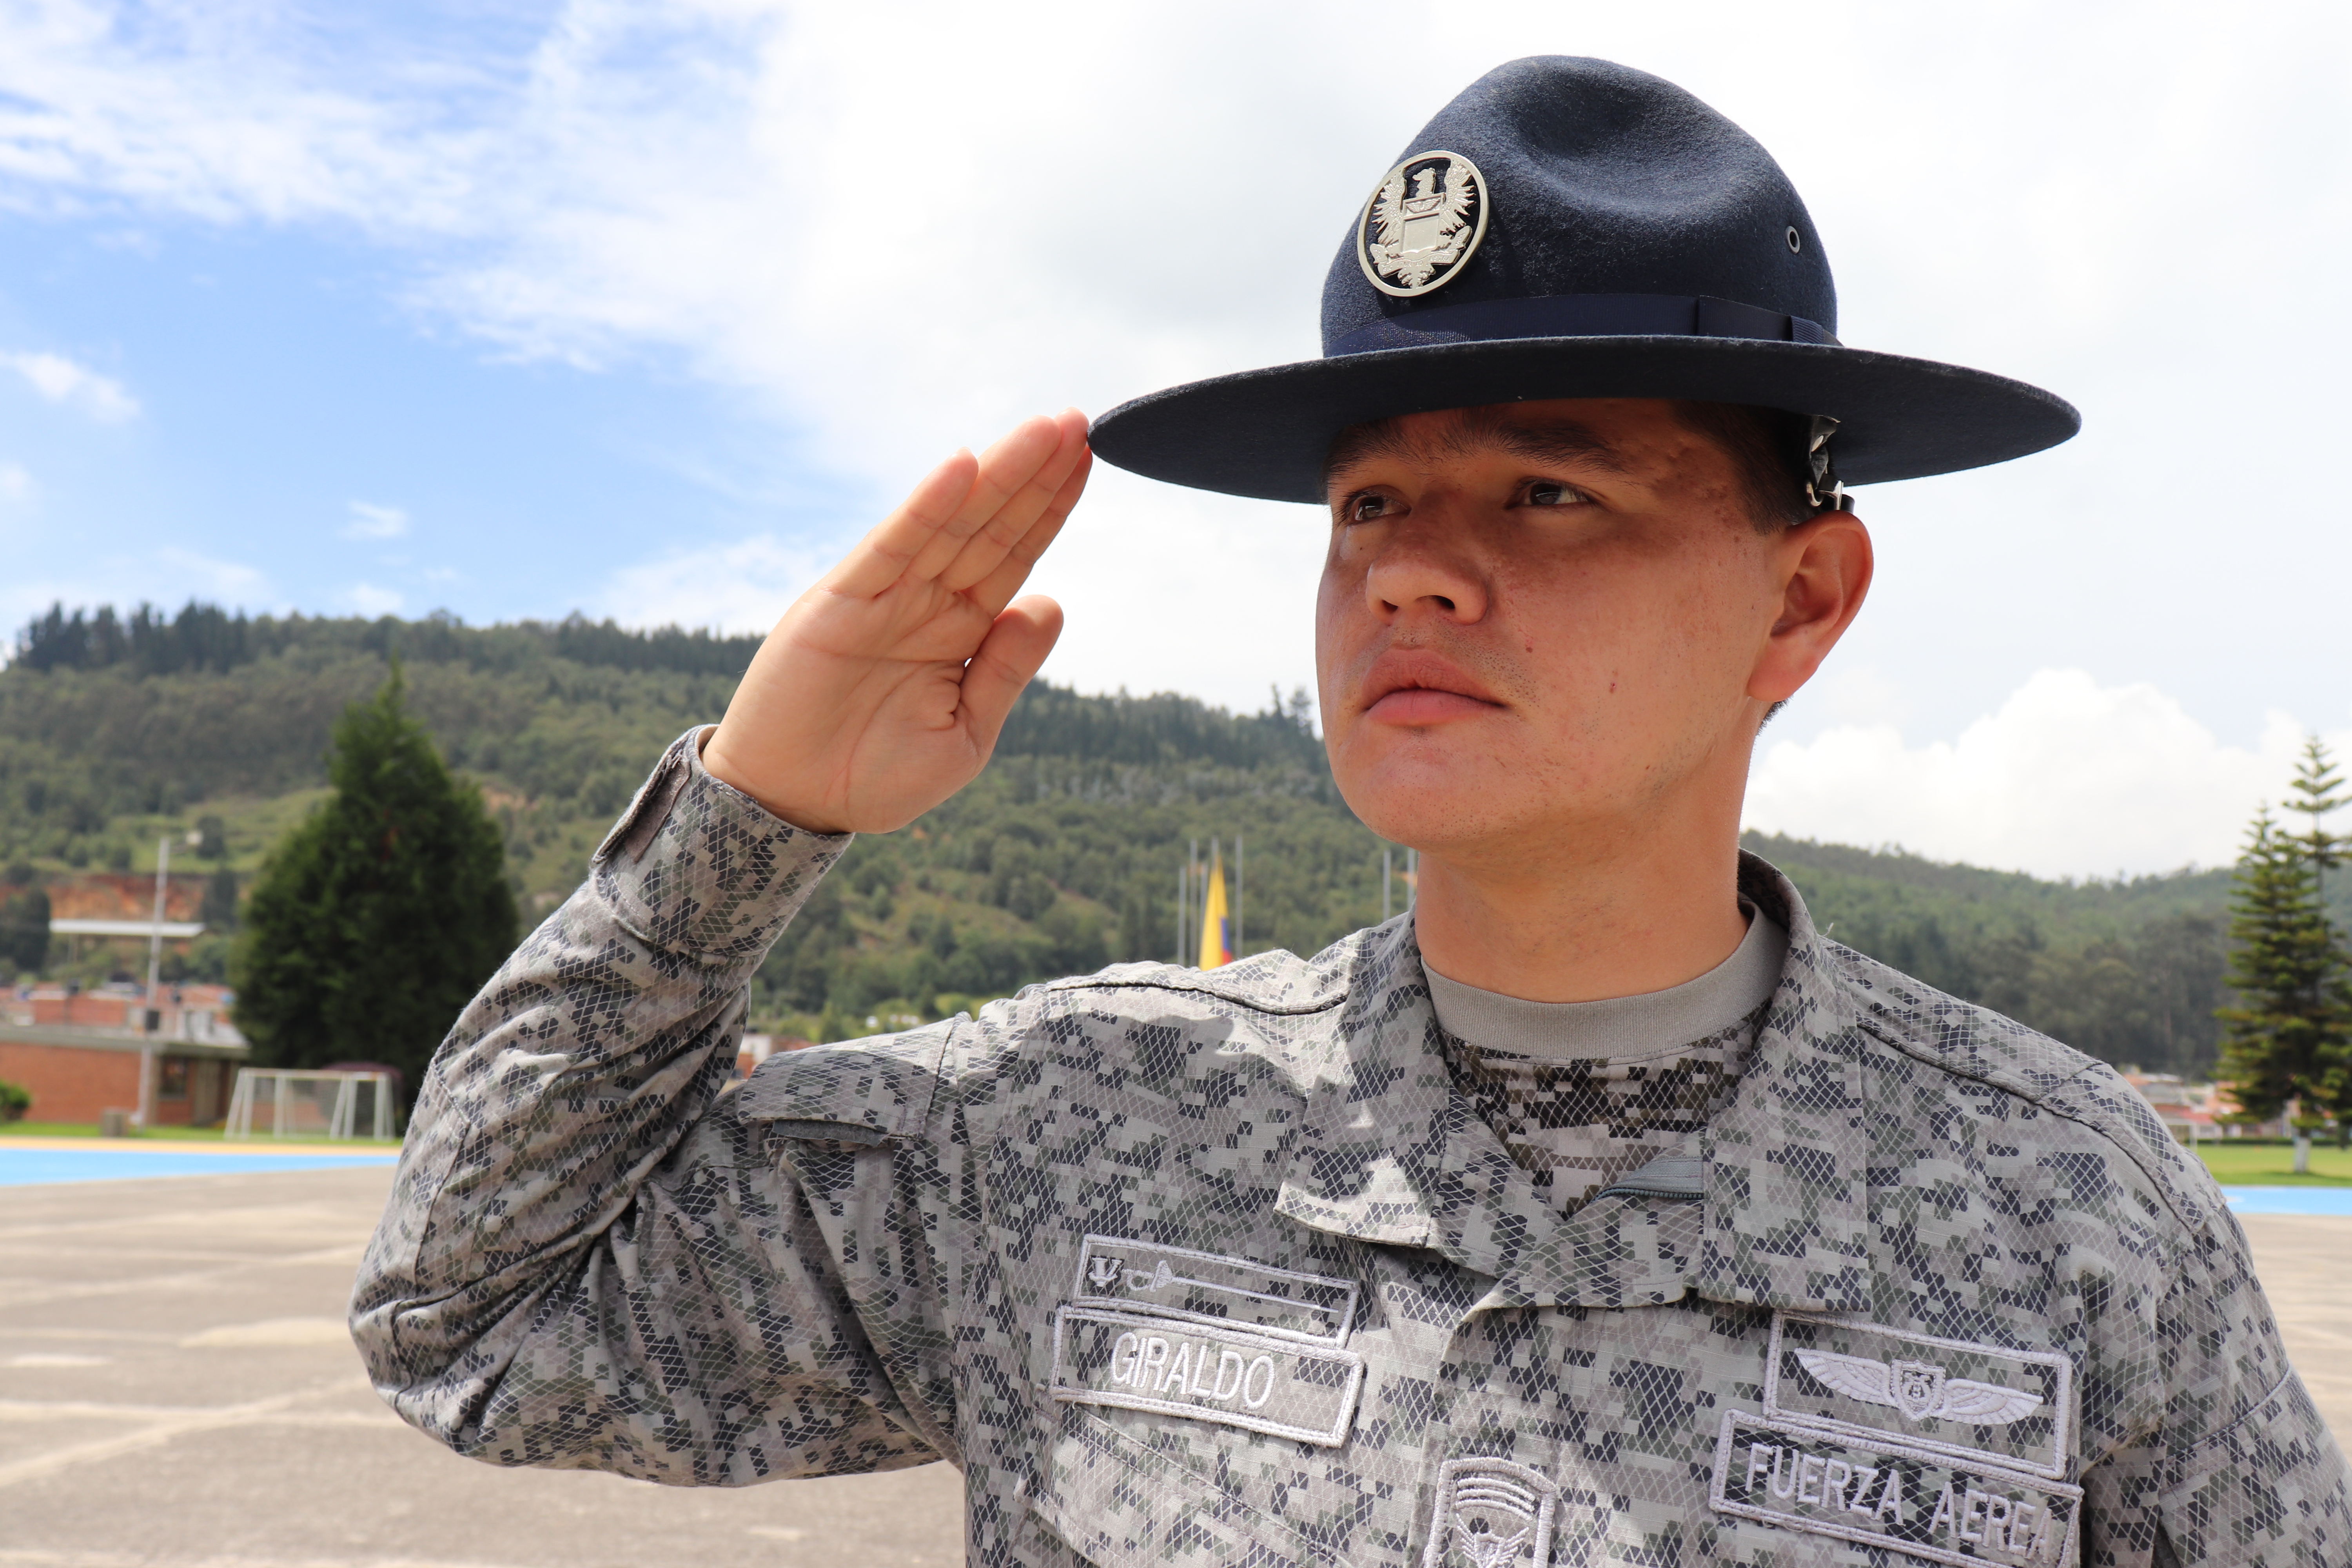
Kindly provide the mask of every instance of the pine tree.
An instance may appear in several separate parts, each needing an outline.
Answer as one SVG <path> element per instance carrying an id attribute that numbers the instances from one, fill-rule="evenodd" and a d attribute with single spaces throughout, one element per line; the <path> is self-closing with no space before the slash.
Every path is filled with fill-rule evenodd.
<path id="1" fill-rule="evenodd" d="M 468 1001 L 517 942 L 517 910 L 505 874 L 501 836 L 484 808 L 478 787 L 451 774 L 423 726 L 404 710 L 404 679 L 398 663 L 375 698 L 351 703 L 336 723 L 330 768 L 333 795 L 282 840 L 259 875 L 247 904 L 236 964 L 236 1023 L 253 1041 L 257 1064 L 312 1068 L 344 1059 L 380 1062 L 399 1068 L 412 1095 L 436 1046 Z"/>
<path id="2" fill-rule="evenodd" d="M 2347 804 L 2342 795 L 2343 781 L 2325 745 L 2315 734 L 2308 736 L 2285 806 L 2307 817 L 2307 831 L 2292 841 L 2301 846 L 2305 858 L 2319 878 L 2346 863 L 2352 837 L 2326 833 L 2321 818 Z"/>
<path id="3" fill-rule="evenodd" d="M 2325 911 L 2319 894 L 2319 869 L 2302 839 L 2281 831 L 2265 805 L 2252 826 L 2232 890 L 2229 983 L 2239 1000 L 2217 1012 L 2227 1026 L 2220 1073 L 2232 1083 L 2241 1110 L 2257 1118 L 2275 1117 L 2295 1101 L 2305 1115 L 2321 1107 L 2337 1110 L 2340 1123 L 2352 1067 L 2352 985 L 2346 981 L 2347 954 Z M 2308 1171 L 2308 1134 L 2297 1127 L 2295 1170 Z"/>

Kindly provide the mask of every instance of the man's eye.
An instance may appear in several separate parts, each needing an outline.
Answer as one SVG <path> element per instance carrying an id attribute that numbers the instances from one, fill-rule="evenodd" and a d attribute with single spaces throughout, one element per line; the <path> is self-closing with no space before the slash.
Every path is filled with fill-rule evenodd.
<path id="1" fill-rule="evenodd" d="M 1367 521 L 1388 516 L 1391 507 L 1390 498 L 1377 494 L 1363 494 L 1353 499 L 1349 509 L 1349 519 L 1353 521 Z"/>
<path id="2" fill-rule="evenodd" d="M 1559 507 L 1582 503 L 1587 498 L 1572 488 L 1554 481 L 1535 481 L 1530 484 L 1526 491 L 1527 504 L 1537 507 Z"/>

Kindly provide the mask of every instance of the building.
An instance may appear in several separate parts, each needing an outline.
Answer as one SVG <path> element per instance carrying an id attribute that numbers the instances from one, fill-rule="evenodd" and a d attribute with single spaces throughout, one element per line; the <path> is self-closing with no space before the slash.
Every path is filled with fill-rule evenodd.
<path id="1" fill-rule="evenodd" d="M 107 1110 L 120 1110 L 151 1126 L 205 1126 L 219 1122 L 226 1112 L 236 1067 L 248 1059 L 248 1047 L 226 1017 L 234 995 L 222 986 L 189 985 L 166 989 L 154 1033 L 145 1031 L 146 996 L 139 987 L 111 987 L 86 993 L 55 985 L 21 987 L 0 1002 L 0 1079 L 21 1085 L 33 1095 L 26 1119 L 41 1122 L 97 1123 Z"/>
<path id="2" fill-rule="evenodd" d="M 2176 1074 L 2148 1074 L 2127 1068 L 2122 1076 L 2143 1096 L 2177 1142 L 2190 1145 L 2214 1138 L 2290 1136 L 2291 1129 L 2284 1117 L 2273 1122 L 2247 1123 L 2236 1120 L 2239 1112 L 2227 1083 L 2190 1083 Z"/>

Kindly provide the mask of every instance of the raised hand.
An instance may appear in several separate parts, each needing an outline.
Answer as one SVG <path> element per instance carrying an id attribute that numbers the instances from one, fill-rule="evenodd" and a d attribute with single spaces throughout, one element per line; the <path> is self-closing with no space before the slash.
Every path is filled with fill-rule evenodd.
<path id="1" fill-rule="evenodd" d="M 1085 416 L 1075 410 L 1026 421 L 979 457 L 959 451 L 919 484 L 904 504 L 789 608 L 761 646 L 702 756 L 709 771 L 792 824 L 818 832 L 887 831 L 902 826 L 953 794 L 984 767 L 1013 702 L 1049 654 L 1063 624 L 1060 606 L 1042 595 L 1013 598 L 1082 493 L 1090 463 Z"/>

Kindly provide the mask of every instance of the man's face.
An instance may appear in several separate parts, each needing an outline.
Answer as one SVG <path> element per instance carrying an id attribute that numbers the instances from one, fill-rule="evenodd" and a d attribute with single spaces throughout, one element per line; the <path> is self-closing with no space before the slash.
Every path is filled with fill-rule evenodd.
<path id="1" fill-rule="evenodd" d="M 1333 529 L 1318 600 L 1318 656 L 1323 721 L 1337 782 L 1352 807 L 1383 837 L 1455 857 L 1548 855 L 1544 847 L 1656 825 L 1694 791 L 1732 794 L 1724 809 L 1735 818 L 1751 742 L 1767 704 L 1794 689 L 1771 647 L 1791 613 L 1791 577 L 1815 524 L 1759 533 L 1740 468 L 1722 448 L 1656 400 L 1562 400 L 1409 416 L 1342 438 L 1328 487 Z M 1851 605 L 1794 679 L 1801 685 L 1852 613 Z M 1842 519 L 1863 541 L 1853 605 L 1867 579 L 1867 536 Z"/>

